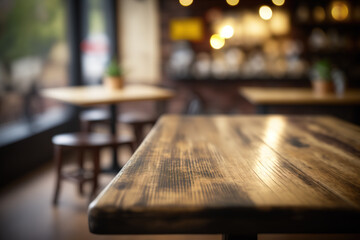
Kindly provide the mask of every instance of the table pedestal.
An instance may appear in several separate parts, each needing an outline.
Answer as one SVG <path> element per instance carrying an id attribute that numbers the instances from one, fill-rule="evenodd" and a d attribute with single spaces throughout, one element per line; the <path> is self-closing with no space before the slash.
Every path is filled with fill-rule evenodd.
<path id="1" fill-rule="evenodd" d="M 222 236 L 222 240 L 257 240 L 257 234 L 251 235 L 239 235 L 227 234 L 223 234 Z"/>
<path id="2" fill-rule="evenodd" d="M 119 107 L 115 104 L 110 104 L 109 109 L 110 107 L 110 131 L 113 136 L 116 136 L 117 134 L 117 121 L 118 111 L 117 107 Z M 117 148 L 113 148 L 112 151 L 112 162 L 110 167 L 106 169 L 102 169 L 102 172 L 113 173 L 118 173 L 121 169 L 122 167 L 119 165 L 118 160 Z"/>

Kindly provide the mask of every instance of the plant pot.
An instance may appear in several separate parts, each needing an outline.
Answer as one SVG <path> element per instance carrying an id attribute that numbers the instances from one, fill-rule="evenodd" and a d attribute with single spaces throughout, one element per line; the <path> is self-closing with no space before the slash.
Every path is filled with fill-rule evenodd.
<path id="1" fill-rule="evenodd" d="M 123 77 L 116 77 L 106 76 L 105 78 L 104 76 L 103 82 L 104 86 L 109 89 L 114 89 L 114 90 L 118 89 L 122 89 L 124 86 L 124 81 Z"/>
<path id="2" fill-rule="evenodd" d="M 312 84 L 313 90 L 316 95 L 324 95 L 330 93 L 332 93 L 334 91 L 334 87 L 332 82 L 330 81 L 319 80 L 315 80 L 311 82 L 313 83 Z"/>

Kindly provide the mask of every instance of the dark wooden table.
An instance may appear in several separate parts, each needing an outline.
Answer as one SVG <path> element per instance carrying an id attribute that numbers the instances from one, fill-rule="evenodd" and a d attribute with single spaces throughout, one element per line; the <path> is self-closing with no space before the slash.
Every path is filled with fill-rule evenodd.
<path id="1" fill-rule="evenodd" d="M 319 94 L 315 94 L 311 88 L 277 87 L 239 87 L 239 93 L 248 101 L 256 107 L 256 112 L 262 114 L 292 112 L 310 114 L 331 114 L 335 116 L 360 125 L 360 89 L 347 89 L 344 93 L 340 95 L 333 93 Z"/>
<path id="2" fill-rule="evenodd" d="M 360 89 L 349 89 L 345 91 L 342 95 L 338 95 L 334 93 L 319 94 L 315 94 L 311 88 L 292 88 L 284 87 L 286 88 L 263 87 L 243 87 L 238 89 L 240 94 L 241 94 L 252 103 L 258 105 L 287 105 L 289 104 L 294 106 L 299 105 L 345 105 L 360 104 Z"/>
<path id="3" fill-rule="evenodd" d="M 319 116 L 282 116 L 278 115 L 254 116 L 186 116 L 168 115 L 162 117 L 123 169 L 92 203 L 89 208 L 89 226 L 91 232 L 99 234 L 184 234 L 191 233 L 224 234 L 226 239 L 239 235 L 254 240 L 259 233 L 360 233 L 360 128 L 354 125 L 331 117 Z"/>

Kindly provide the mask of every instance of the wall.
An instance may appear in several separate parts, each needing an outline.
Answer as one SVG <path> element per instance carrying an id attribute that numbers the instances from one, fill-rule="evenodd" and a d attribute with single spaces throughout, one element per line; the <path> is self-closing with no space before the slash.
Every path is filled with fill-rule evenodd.
<path id="1" fill-rule="evenodd" d="M 119 0 L 119 30 L 120 52 L 121 60 L 127 72 L 125 81 L 133 83 L 138 82 L 152 84 L 160 83 L 160 57 L 159 34 L 159 23 L 158 18 L 159 12 L 157 0 Z"/>

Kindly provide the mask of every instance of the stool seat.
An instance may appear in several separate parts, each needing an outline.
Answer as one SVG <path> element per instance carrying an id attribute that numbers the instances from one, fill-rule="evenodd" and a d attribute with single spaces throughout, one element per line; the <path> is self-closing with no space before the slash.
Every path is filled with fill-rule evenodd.
<path id="1" fill-rule="evenodd" d="M 100 122 L 109 121 L 110 119 L 110 114 L 108 110 L 107 109 L 103 109 L 99 108 L 97 109 L 85 110 L 80 113 L 80 120 L 83 121 Z"/>
<path id="2" fill-rule="evenodd" d="M 139 146 L 143 139 L 145 135 L 144 133 L 144 129 L 146 125 L 151 125 L 155 124 L 157 120 L 157 116 L 148 114 L 141 112 L 126 112 L 118 115 L 117 120 L 122 123 L 130 125 L 132 128 L 133 133 L 135 137 L 136 146 Z M 87 110 L 81 112 L 80 117 L 83 132 L 91 132 L 92 125 L 98 123 L 109 123 L 110 117 L 109 111 L 105 109 L 93 109 Z"/>
<path id="3" fill-rule="evenodd" d="M 56 165 L 56 174 L 57 172 L 55 190 L 53 200 L 53 204 L 57 204 L 61 184 L 61 180 L 65 179 L 75 181 L 78 183 L 79 190 L 80 194 L 83 194 L 83 184 L 88 181 L 92 181 L 92 192 L 90 197 L 94 197 L 98 184 L 98 177 L 100 170 L 100 150 L 105 147 L 117 148 L 122 145 L 127 145 L 134 151 L 135 147 L 133 138 L 130 136 L 117 136 L 115 137 L 109 134 L 94 133 L 78 132 L 73 133 L 65 133 L 57 135 L 52 138 L 52 142 L 54 146 Z M 65 172 L 62 170 L 63 162 L 63 152 L 64 148 L 70 148 L 78 150 L 79 154 L 78 161 L 79 168 L 71 172 Z M 90 150 L 92 153 L 93 168 L 91 171 L 84 169 L 84 150 Z"/>
<path id="4" fill-rule="evenodd" d="M 140 112 L 126 112 L 119 114 L 119 115 L 117 120 L 120 122 L 130 124 L 151 124 L 156 122 L 157 118 L 156 116 L 151 115 Z M 108 121 L 110 120 L 110 116 L 109 112 L 105 109 L 93 109 L 91 110 L 86 110 L 81 112 L 80 115 L 80 119 L 81 121 L 94 122 L 103 122 Z"/>
<path id="5" fill-rule="evenodd" d="M 53 145 L 65 146 L 66 147 L 82 148 L 101 147 L 114 147 L 122 144 L 133 143 L 133 138 L 130 136 L 119 136 L 115 137 L 111 135 L 107 134 L 95 133 L 90 133 L 79 132 L 75 133 L 66 133 L 57 135 L 52 138 Z"/>
<path id="6" fill-rule="evenodd" d="M 118 117 L 118 121 L 123 123 L 130 124 L 153 124 L 157 121 L 157 117 L 155 116 L 154 116 L 140 112 L 129 112 L 121 114 Z"/>

